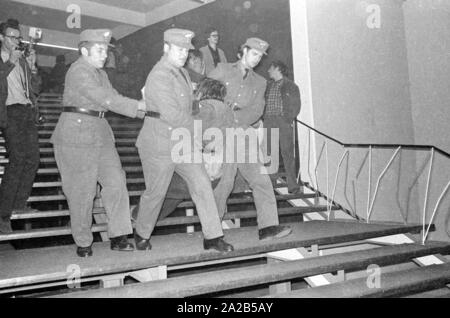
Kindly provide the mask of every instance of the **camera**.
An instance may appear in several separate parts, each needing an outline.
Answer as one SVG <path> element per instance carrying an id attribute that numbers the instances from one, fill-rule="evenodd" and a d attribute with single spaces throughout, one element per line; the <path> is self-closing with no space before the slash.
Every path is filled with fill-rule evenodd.
<path id="1" fill-rule="evenodd" d="M 30 40 L 27 44 L 27 42 L 20 41 L 19 45 L 17 46 L 16 50 L 22 51 L 25 57 L 29 56 L 30 52 L 33 47 L 42 37 L 42 30 L 39 28 L 34 27 L 30 27 L 29 30 L 29 36 Z"/>
<path id="2" fill-rule="evenodd" d="M 16 48 L 16 50 L 24 52 L 25 57 L 26 56 L 29 55 L 30 49 L 30 45 L 26 43 L 21 41 Z"/>

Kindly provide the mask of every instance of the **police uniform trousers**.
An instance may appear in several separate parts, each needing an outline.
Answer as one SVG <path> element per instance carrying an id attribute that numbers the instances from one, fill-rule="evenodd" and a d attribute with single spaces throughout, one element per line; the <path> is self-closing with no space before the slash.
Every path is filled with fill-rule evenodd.
<path id="1" fill-rule="evenodd" d="M 279 225 L 277 205 L 271 180 L 264 167 L 258 162 L 253 163 L 249 161 L 249 147 L 245 147 L 245 159 L 243 163 L 240 163 L 235 156 L 234 163 L 229 163 L 222 165 L 223 173 L 219 183 L 214 190 L 214 194 L 221 220 L 226 212 L 226 202 L 233 189 L 236 176 L 239 171 L 244 179 L 247 181 L 252 191 L 257 212 L 257 222 L 260 229 L 270 226 Z M 254 151 L 257 151 L 257 146 Z"/>
<path id="2" fill-rule="evenodd" d="M 10 218 L 13 209 L 21 209 L 25 207 L 28 198 L 31 192 L 37 169 L 38 169 L 40 157 L 39 152 L 38 133 L 37 128 L 34 122 L 35 114 L 29 105 L 15 104 L 7 107 L 8 126 L 2 130 L 5 140 L 5 144 L 8 155 L 9 163 L 6 165 L 0 189 L 0 217 Z"/>
<path id="3" fill-rule="evenodd" d="M 271 156 L 280 154 L 275 154 L 271 153 L 271 130 L 278 128 L 279 130 L 279 148 L 280 148 L 284 166 L 287 176 L 288 190 L 293 191 L 299 188 L 297 181 L 297 174 L 295 166 L 294 149 L 294 140 L 292 125 L 291 127 L 292 122 L 289 122 L 281 116 L 269 116 L 264 119 L 264 125 L 267 130 L 267 144 L 268 154 Z M 276 174 L 271 177 L 276 177 Z M 277 159 L 276 162 L 280 162 Z"/>
<path id="4" fill-rule="evenodd" d="M 174 172 L 177 172 L 186 183 L 191 197 L 195 205 L 202 227 L 202 231 L 205 239 L 211 239 L 223 236 L 221 224 L 210 181 L 204 168 L 202 163 L 174 163 L 171 157 L 165 153 L 159 153 L 150 148 L 140 146 L 138 149 L 142 164 L 146 186 L 146 190 L 141 197 L 139 212 L 136 222 L 136 232 L 142 237 L 146 239 L 150 237 L 156 224 L 159 215 L 170 183 Z"/>
<path id="5" fill-rule="evenodd" d="M 62 187 L 68 202 L 71 221 L 72 234 L 76 244 L 82 247 L 90 246 L 94 240 L 91 230 L 93 201 L 96 195 L 97 182 L 101 187 L 101 197 L 108 219 L 108 234 L 110 238 L 132 233 L 131 217 L 129 207 L 129 197 L 126 185 L 126 176 L 121 164 L 117 151 L 114 147 L 78 147 L 63 145 L 54 145 L 55 157 L 62 180 Z"/>

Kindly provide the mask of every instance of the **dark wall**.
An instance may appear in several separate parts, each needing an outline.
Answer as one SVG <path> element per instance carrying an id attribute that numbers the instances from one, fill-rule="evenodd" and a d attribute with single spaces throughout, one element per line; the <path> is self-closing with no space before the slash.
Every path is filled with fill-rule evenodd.
<path id="1" fill-rule="evenodd" d="M 173 27 L 190 29 L 196 33 L 193 43 L 198 48 L 206 44 L 205 30 L 210 26 L 214 26 L 219 30 L 221 37 L 219 46 L 224 50 L 229 61 L 235 61 L 237 49 L 249 37 L 259 37 L 269 42 L 270 47 L 268 56 L 264 58 L 256 70 L 260 74 L 267 77 L 267 70 L 271 60 L 280 59 L 286 62 L 289 68 L 292 69 L 292 51 L 290 29 L 289 0 L 255 0 L 251 1 L 235 0 L 218 0 L 212 3 L 142 29 L 120 40 L 123 45 L 125 53 L 131 59 L 127 74 L 129 80 L 123 82 L 122 93 L 132 97 L 139 98 L 141 89 L 149 72 L 162 55 L 163 47 L 163 32 L 167 29 Z"/>

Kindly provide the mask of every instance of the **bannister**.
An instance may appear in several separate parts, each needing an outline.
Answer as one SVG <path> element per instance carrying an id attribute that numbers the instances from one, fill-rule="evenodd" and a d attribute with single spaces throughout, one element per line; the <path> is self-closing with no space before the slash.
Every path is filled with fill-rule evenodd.
<path id="1" fill-rule="evenodd" d="M 375 148 L 386 149 L 396 149 L 400 147 L 403 149 L 422 150 L 429 150 L 433 149 L 436 152 L 441 154 L 446 157 L 450 159 L 450 153 L 446 152 L 438 147 L 431 145 L 422 145 L 400 144 L 390 144 L 356 143 L 345 143 L 338 140 L 320 131 L 301 121 L 297 119 L 296 121 L 300 124 L 317 133 L 328 139 L 333 141 L 338 144 L 346 148 L 367 148 L 371 147 L 375 149 Z"/>
<path id="2" fill-rule="evenodd" d="M 324 148 L 325 148 L 327 193 L 326 197 L 329 205 L 336 204 L 334 201 L 337 182 L 344 158 L 350 154 L 348 148 L 359 148 L 368 149 L 366 154 L 356 176 L 353 181 L 353 188 L 368 158 L 369 162 L 368 175 L 369 182 L 368 187 L 367 212 L 367 222 L 369 223 L 377 196 L 380 183 L 389 168 L 402 150 L 430 151 L 429 169 L 427 179 L 425 193 L 425 199 L 423 207 L 422 223 L 423 227 L 422 234 L 422 245 L 426 241 L 430 228 L 443 197 L 450 188 L 450 180 L 441 193 L 433 210 L 428 227 L 426 224 L 426 214 L 428 202 L 431 174 L 433 166 L 433 159 L 436 153 L 438 153 L 448 159 L 450 159 L 450 153 L 432 145 L 391 144 L 365 143 L 345 143 L 322 132 L 297 119 L 297 123 L 304 126 L 309 129 L 308 134 L 308 167 L 307 171 L 311 181 L 313 181 L 310 171 L 310 163 L 311 131 L 323 136 L 325 140 L 321 148 L 314 172 L 316 190 L 319 191 L 317 172 L 319 163 L 322 157 Z M 375 190 L 373 194 L 371 193 L 372 173 L 372 153 L 374 149 L 394 149 L 394 153 L 378 178 L 376 184 Z M 327 139 L 345 148 L 344 149 L 337 170 L 331 198 L 329 195 L 329 185 L 328 172 L 329 168 L 328 157 L 328 146 Z M 447 224 L 450 219 L 450 209 L 446 219 Z M 402 212 L 400 211 L 401 216 L 405 223 L 407 222 Z M 414 185 L 415 185 L 420 175 L 415 178 Z M 345 192 L 345 198 L 350 206 L 347 196 Z M 450 232 L 446 230 L 447 235 L 450 237 Z M 328 219 L 329 221 L 331 211 L 329 211 Z M 351 213 L 356 215 L 356 210 Z"/>

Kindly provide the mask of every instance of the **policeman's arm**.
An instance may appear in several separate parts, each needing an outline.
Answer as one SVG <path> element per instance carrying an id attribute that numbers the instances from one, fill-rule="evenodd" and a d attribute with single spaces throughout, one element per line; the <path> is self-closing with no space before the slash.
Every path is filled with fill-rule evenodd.
<path id="1" fill-rule="evenodd" d="M 110 86 L 103 87 L 99 86 L 94 74 L 89 70 L 80 70 L 80 71 L 72 73 L 73 79 L 77 83 L 79 83 L 78 89 L 79 89 L 81 95 L 92 101 L 95 105 L 99 105 L 105 109 L 130 117 L 136 117 L 138 109 L 138 101 L 133 99 L 128 98 L 121 95 Z"/>
<path id="2" fill-rule="evenodd" d="M 148 108 L 146 109 L 157 111 L 161 114 L 161 119 L 173 127 L 185 127 L 193 131 L 193 119 L 191 115 L 187 110 L 182 103 L 185 96 L 177 96 L 174 90 L 174 76 L 168 72 L 157 70 L 150 74 L 146 81 L 145 90 L 145 101 Z"/>

